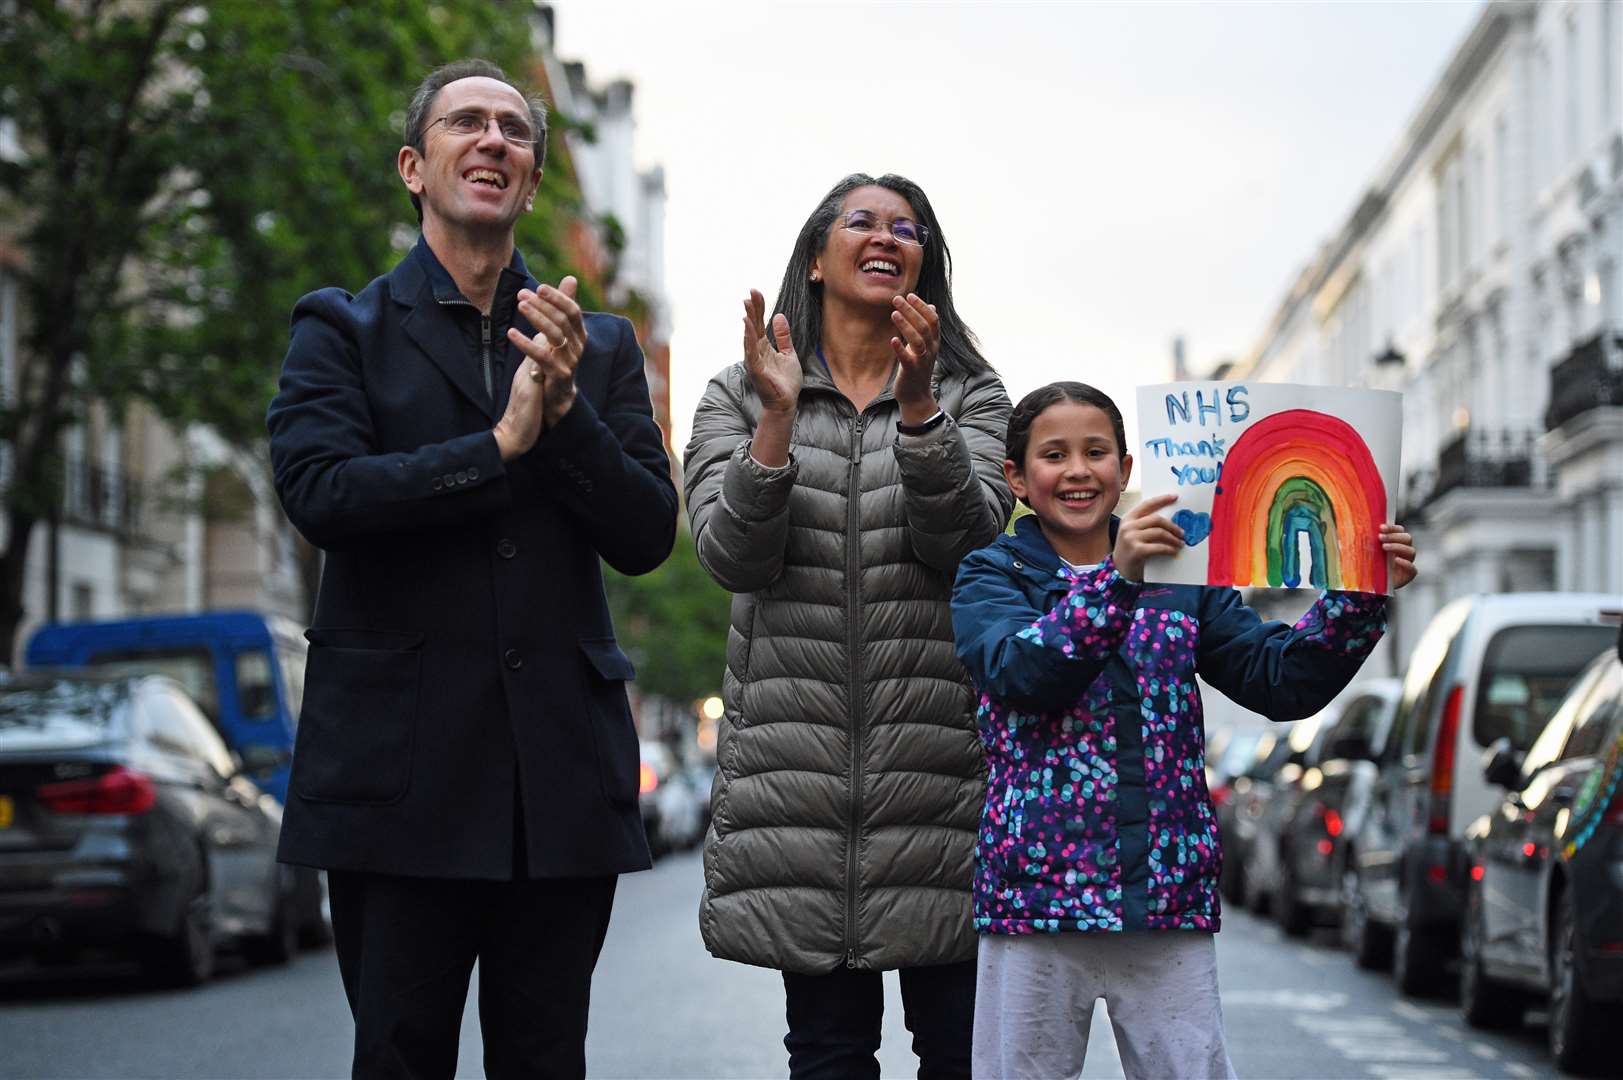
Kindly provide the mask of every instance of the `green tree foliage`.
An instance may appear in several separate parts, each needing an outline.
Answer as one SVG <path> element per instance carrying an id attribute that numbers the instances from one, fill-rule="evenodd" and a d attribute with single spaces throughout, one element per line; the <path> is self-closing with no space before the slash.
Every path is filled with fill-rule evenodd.
<path id="1" fill-rule="evenodd" d="M 393 168 L 407 96 L 428 69 L 464 55 L 488 56 L 522 83 L 531 64 L 530 4 L 517 0 L 209 0 L 12 0 L 0 22 L 0 116 L 12 121 L 22 153 L 0 161 L 0 231 L 19 252 L 24 331 L 14 398 L 0 413 L 0 442 L 11 454 L 4 499 L 6 548 L 0 555 L 0 659 L 12 656 L 25 560 L 33 528 L 59 497 L 58 436 L 97 400 L 112 406 L 140 398 L 177 425 L 205 422 L 238 446 L 257 442 L 287 339 L 287 317 L 299 294 L 332 283 L 356 290 L 390 266 L 415 235 L 416 219 Z M 553 154 L 535 212 L 521 222 L 518 243 L 538 277 L 554 280 L 565 272 L 563 229 L 581 210 L 564 155 Z"/>
<path id="2" fill-rule="evenodd" d="M 637 668 L 637 686 L 643 693 L 659 695 L 684 704 L 719 691 L 725 664 L 730 604 L 728 595 L 708 576 L 697 560 L 691 536 L 685 526 L 679 529 L 673 554 L 657 571 L 638 577 L 627 577 L 605 569 L 606 588 L 617 635 Z"/>

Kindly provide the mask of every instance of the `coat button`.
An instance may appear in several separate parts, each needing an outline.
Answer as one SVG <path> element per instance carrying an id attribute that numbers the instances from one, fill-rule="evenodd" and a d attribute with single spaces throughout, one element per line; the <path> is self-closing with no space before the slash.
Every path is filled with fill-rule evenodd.
<path id="1" fill-rule="evenodd" d="M 456 481 L 459 485 L 463 485 L 467 483 L 469 479 L 468 473 L 465 471 L 458 471 L 456 474 Z"/>
<path id="2" fill-rule="evenodd" d="M 479 471 L 477 467 L 471 467 L 467 470 L 467 474 L 470 481 L 476 481 L 479 476 Z"/>
<path id="3" fill-rule="evenodd" d="M 508 669 L 517 670 L 523 666 L 523 658 L 517 649 L 508 649 L 504 654 L 504 661 Z"/>
<path id="4" fill-rule="evenodd" d="M 497 549 L 499 556 L 505 559 L 511 559 L 517 554 L 517 546 L 511 539 L 503 538 L 498 542 Z"/>
<path id="5" fill-rule="evenodd" d="M 442 476 L 443 483 L 447 486 L 454 486 L 456 480 L 454 474 L 449 473 Z"/>
<path id="6" fill-rule="evenodd" d="M 437 477 L 432 478 L 431 485 L 432 490 L 439 491 L 443 489 L 443 482 L 441 478 L 436 476 Z"/>

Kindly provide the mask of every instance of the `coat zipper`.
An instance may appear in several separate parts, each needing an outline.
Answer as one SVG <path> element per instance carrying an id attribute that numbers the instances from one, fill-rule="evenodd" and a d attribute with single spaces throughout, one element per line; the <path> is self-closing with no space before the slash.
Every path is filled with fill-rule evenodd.
<path id="1" fill-rule="evenodd" d="M 849 714 L 851 723 L 852 783 L 850 802 L 850 829 L 848 846 L 846 932 L 846 968 L 856 969 L 857 936 L 856 915 L 862 786 L 863 735 L 864 731 L 860 607 L 861 540 L 860 519 L 862 441 L 864 418 L 859 412 L 852 421 L 852 455 L 848 493 L 847 574 L 848 651 L 850 676 Z"/>
<path id="2" fill-rule="evenodd" d="M 492 325 L 490 315 L 481 312 L 481 321 L 482 370 L 487 397 L 494 405 L 494 385 L 492 359 Z"/>
<path id="3" fill-rule="evenodd" d="M 481 326 L 481 357 L 480 362 L 482 378 L 489 403 L 495 405 L 492 345 L 492 317 L 480 310 Z M 438 299 L 437 303 L 444 307 L 457 306 L 479 310 L 475 304 L 463 298 Z"/>

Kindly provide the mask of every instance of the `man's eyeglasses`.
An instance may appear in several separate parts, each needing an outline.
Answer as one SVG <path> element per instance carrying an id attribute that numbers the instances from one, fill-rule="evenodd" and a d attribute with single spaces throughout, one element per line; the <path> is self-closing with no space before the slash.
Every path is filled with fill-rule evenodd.
<path id="1" fill-rule="evenodd" d="M 929 228 L 907 218 L 898 218 L 886 223 L 871 211 L 858 209 L 842 214 L 842 228 L 863 235 L 875 233 L 888 225 L 888 231 L 896 242 L 914 246 L 923 246 L 929 238 Z"/>
<path id="2" fill-rule="evenodd" d="M 495 122 L 499 132 L 505 141 L 516 146 L 532 146 L 536 141 L 534 131 L 526 121 L 516 116 L 508 115 L 488 116 L 480 111 L 464 110 L 449 113 L 430 122 L 431 124 L 442 124 L 447 132 L 460 136 L 477 136 L 483 134 L 491 121 Z"/>

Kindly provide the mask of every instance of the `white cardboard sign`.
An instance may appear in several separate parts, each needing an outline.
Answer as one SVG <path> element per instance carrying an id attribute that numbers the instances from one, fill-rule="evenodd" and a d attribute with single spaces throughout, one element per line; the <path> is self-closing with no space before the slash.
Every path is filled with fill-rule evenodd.
<path id="1" fill-rule="evenodd" d="M 1178 556 L 1152 558 L 1146 569 L 1147 579 L 1158 582 L 1246 587 L 1325 588 L 1388 593 L 1387 564 L 1378 542 L 1378 525 L 1392 521 L 1397 502 L 1402 420 L 1401 395 L 1391 391 L 1245 382 L 1186 382 L 1139 387 L 1137 397 L 1141 444 L 1134 466 L 1146 498 L 1175 493 L 1179 499 L 1164 512 L 1186 531 L 1186 547 Z"/>

